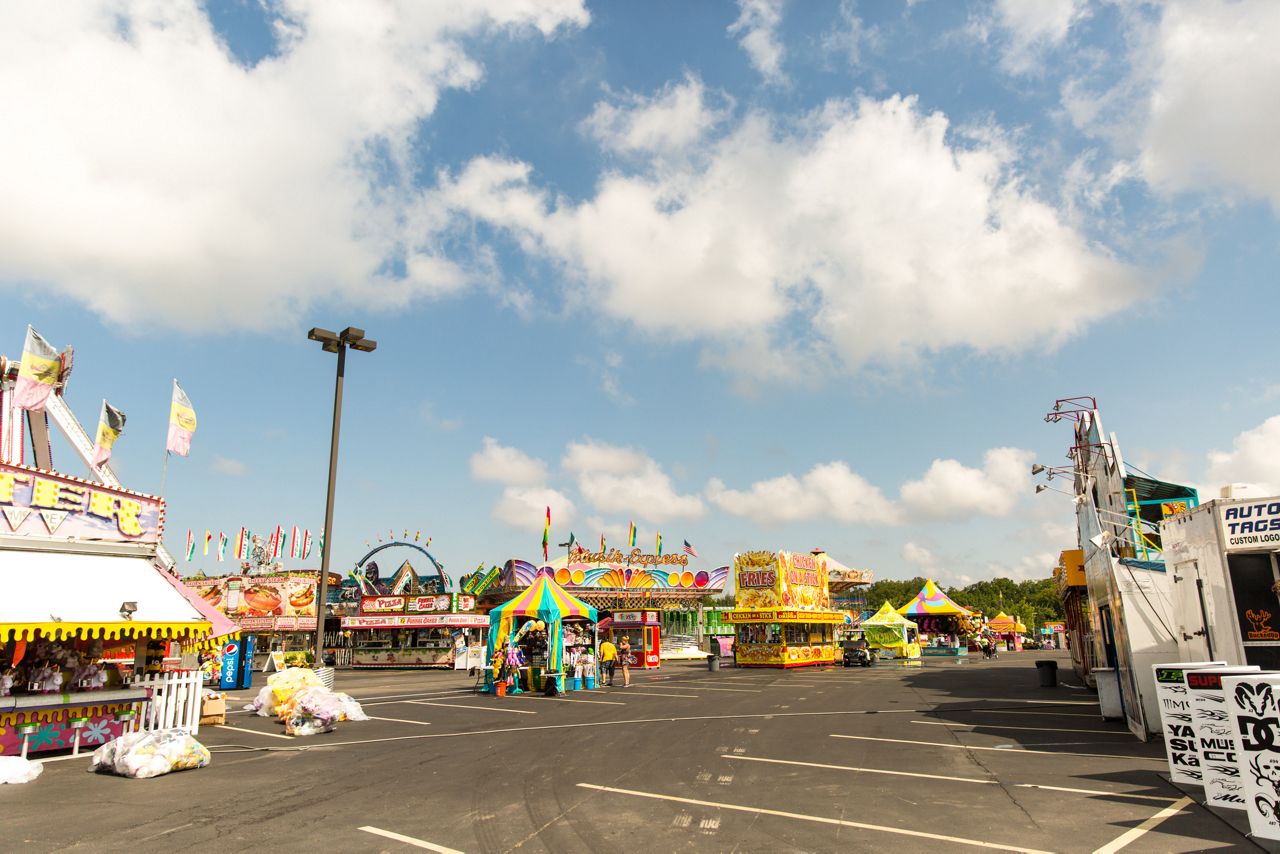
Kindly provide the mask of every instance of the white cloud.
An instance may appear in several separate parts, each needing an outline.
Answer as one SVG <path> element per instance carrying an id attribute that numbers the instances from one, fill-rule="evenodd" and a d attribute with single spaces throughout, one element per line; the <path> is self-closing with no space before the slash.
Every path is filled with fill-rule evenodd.
<path id="1" fill-rule="evenodd" d="M 1150 291 L 1138 270 L 1090 242 L 1019 181 L 1014 148 L 994 129 L 960 140 L 940 113 L 921 113 L 914 98 L 834 100 L 786 130 L 753 112 L 684 166 L 605 175 L 593 198 L 576 205 L 534 187 L 527 164 L 490 158 L 473 159 L 459 174 L 441 178 L 441 196 L 451 208 L 510 231 L 525 249 L 564 265 L 577 301 L 648 331 L 706 342 L 710 361 L 732 368 L 734 362 L 720 354 L 750 342 L 754 351 L 779 354 L 800 374 L 814 377 L 833 364 L 848 370 L 908 364 L 925 354 L 958 348 L 993 354 L 1052 348 Z M 809 343 L 799 352 L 790 351 L 799 339 Z"/>
<path id="2" fill-rule="evenodd" d="M 1029 493 L 1032 481 L 1029 471 L 1034 455 L 1031 451 L 1013 448 L 996 448 L 986 451 L 982 470 L 968 467 L 955 460 L 936 459 L 921 479 L 903 484 L 901 491 L 902 503 L 913 513 L 932 518 L 962 518 L 974 516 L 1004 516 L 1011 512 L 1019 498 Z"/>
<path id="3" fill-rule="evenodd" d="M 677 518 L 700 518 L 706 510 L 702 501 L 697 495 L 682 495 L 677 492 L 670 478 L 653 459 L 636 450 L 587 439 L 583 441 L 570 443 L 561 464 L 565 470 L 575 475 L 580 493 L 599 512 L 609 514 L 628 514 L 654 523 Z"/>
<path id="4" fill-rule="evenodd" d="M 502 445 L 493 438 L 485 436 L 482 449 L 471 456 L 470 465 L 472 475 L 475 479 L 494 481 L 510 486 L 522 486 L 527 487 L 545 484 L 547 477 L 547 467 L 543 461 L 529 456 L 516 448 Z"/>
<path id="5" fill-rule="evenodd" d="M 492 512 L 494 518 L 514 528 L 531 531 L 543 531 L 547 506 L 551 508 L 553 529 L 557 530 L 566 529 L 576 519 L 576 508 L 572 501 L 562 493 L 552 488 L 507 486 Z"/>
<path id="6" fill-rule="evenodd" d="M 211 460 L 210 467 L 216 473 L 228 476 L 237 477 L 245 476 L 249 470 L 247 465 L 239 460 L 222 456 L 216 456 Z"/>
<path id="7" fill-rule="evenodd" d="M 1059 46 L 1065 41 L 1072 26 L 1086 16 L 1088 11 L 1088 0 L 997 0 L 993 12 L 994 22 L 1005 35 L 1001 63 L 1008 72 L 1020 74 L 1035 70 L 1040 64 L 1046 51 Z"/>
<path id="8" fill-rule="evenodd" d="M 800 479 L 790 474 L 753 484 L 748 491 L 729 490 L 719 479 L 710 480 L 706 493 L 709 500 L 725 512 L 749 518 L 759 524 L 772 525 L 818 518 L 827 518 L 842 522 L 872 525 L 881 524 L 894 524 L 900 521 L 897 509 L 872 485 L 842 462 L 838 461 L 815 466 Z"/>
<path id="9" fill-rule="evenodd" d="M 681 84 L 669 83 L 651 98 L 633 94 L 622 99 L 623 107 L 600 101 L 581 127 L 608 149 L 627 153 L 644 152 L 668 153 L 679 152 L 700 141 L 711 128 L 725 120 L 732 100 L 724 97 L 725 105 L 717 110 L 708 106 L 706 89 L 698 77 L 689 73 Z"/>
<path id="10" fill-rule="evenodd" d="M 863 45 L 875 47 L 880 43 L 880 34 L 878 28 L 866 25 L 856 13 L 856 7 L 852 0 L 842 0 L 839 7 L 838 24 L 828 29 L 821 42 L 823 50 L 829 53 L 840 56 L 848 63 L 855 66 L 860 64 Z"/>
<path id="11" fill-rule="evenodd" d="M 728 28 L 729 35 L 741 35 L 740 44 L 747 54 L 753 67 L 769 82 L 780 82 L 786 79 L 782 71 L 784 50 L 778 38 L 777 30 L 782 18 L 783 0 L 738 0 L 740 15 Z"/>
<path id="12" fill-rule="evenodd" d="M 934 570 L 938 564 L 938 559 L 930 550 L 925 547 L 909 541 L 902 546 L 901 556 L 906 562 L 925 570 Z"/>
<path id="13" fill-rule="evenodd" d="M 1246 483 L 1255 484 L 1268 495 L 1280 494 L 1280 415 L 1268 419 L 1259 426 L 1243 432 L 1234 439 L 1230 451 L 1213 450 L 1208 453 L 1208 469 L 1206 475 L 1206 488 L 1202 487 L 1201 500 L 1207 500 L 1218 497 L 1218 488 L 1229 483 Z"/>
<path id="14" fill-rule="evenodd" d="M 489 35 L 553 34 L 560 28 L 586 25 L 589 17 L 580 0 L 475 0 L 464 3 L 379 2 L 358 4 L 301 0 L 261 4 L 275 25 L 276 53 L 247 68 L 230 53 L 197 0 L 140 0 L 132 3 L 6 4 L 0 14 L 0 98 L 8 127 L 22 130 L 0 135 L 0 179 L 6 202 L 0 209 L 0 289 L 45 285 L 128 329 L 155 323 L 196 330 L 274 327 L 320 301 L 382 310 L 462 288 L 471 274 L 444 254 L 432 236 L 444 226 L 438 213 L 414 200 L 410 145 L 421 121 L 432 115 L 442 89 L 474 87 L 483 71 L 463 45 Z"/>

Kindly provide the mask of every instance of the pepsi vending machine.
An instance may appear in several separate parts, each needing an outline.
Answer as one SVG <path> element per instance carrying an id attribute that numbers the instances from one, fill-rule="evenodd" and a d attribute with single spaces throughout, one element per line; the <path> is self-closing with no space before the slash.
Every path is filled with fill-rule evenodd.
<path id="1" fill-rule="evenodd" d="M 225 690 L 247 689 L 252 687 L 254 651 L 254 635 L 247 635 L 238 640 L 230 640 L 223 645 L 222 654 L 222 667 L 219 688 Z"/>

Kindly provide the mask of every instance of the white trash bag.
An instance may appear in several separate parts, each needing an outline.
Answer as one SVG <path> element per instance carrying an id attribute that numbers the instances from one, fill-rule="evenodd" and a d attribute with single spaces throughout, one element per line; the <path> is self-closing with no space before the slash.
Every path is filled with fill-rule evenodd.
<path id="1" fill-rule="evenodd" d="M 19 756 L 6 756 L 0 755 L 0 784 L 18 784 L 30 782 L 36 779 L 43 772 L 43 763 L 29 760 Z"/>
<path id="2" fill-rule="evenodd" d="M 133 778 L 149 778 L 180 770 L 203 767 L 209 764 L 211 757 L 208 749 L 183 729 L 165 729 L 147 732 L 127 733 L 100 747 L 94 752 L 89 770 L 115 774 Z"/>

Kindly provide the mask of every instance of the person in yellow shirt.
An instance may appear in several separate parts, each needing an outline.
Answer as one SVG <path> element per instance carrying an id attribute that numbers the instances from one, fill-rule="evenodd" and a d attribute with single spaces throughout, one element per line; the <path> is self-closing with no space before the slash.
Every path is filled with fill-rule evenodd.
<path id="1" fill-rule="evenodd" d="M 600 644 L 599 651 L 599 659 L 602 666 L 602 674 L 607 680 L 606 684 L 612 687 L 613 683 L 615 667 L 617 659 L 617 650 L 614 644 L 607 638 Z"/>

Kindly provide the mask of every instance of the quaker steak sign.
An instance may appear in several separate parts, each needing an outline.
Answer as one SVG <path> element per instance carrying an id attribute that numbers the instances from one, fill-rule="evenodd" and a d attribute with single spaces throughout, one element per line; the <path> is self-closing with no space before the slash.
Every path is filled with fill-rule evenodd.
<path id="1" fill-rule="evenodd" d="M 0 532 L 43 538 L 71 538 L 103 541 L 157 543 L 160 535 L 163 501 L 159 498 L 14 464 L 0 463 Z"/>

